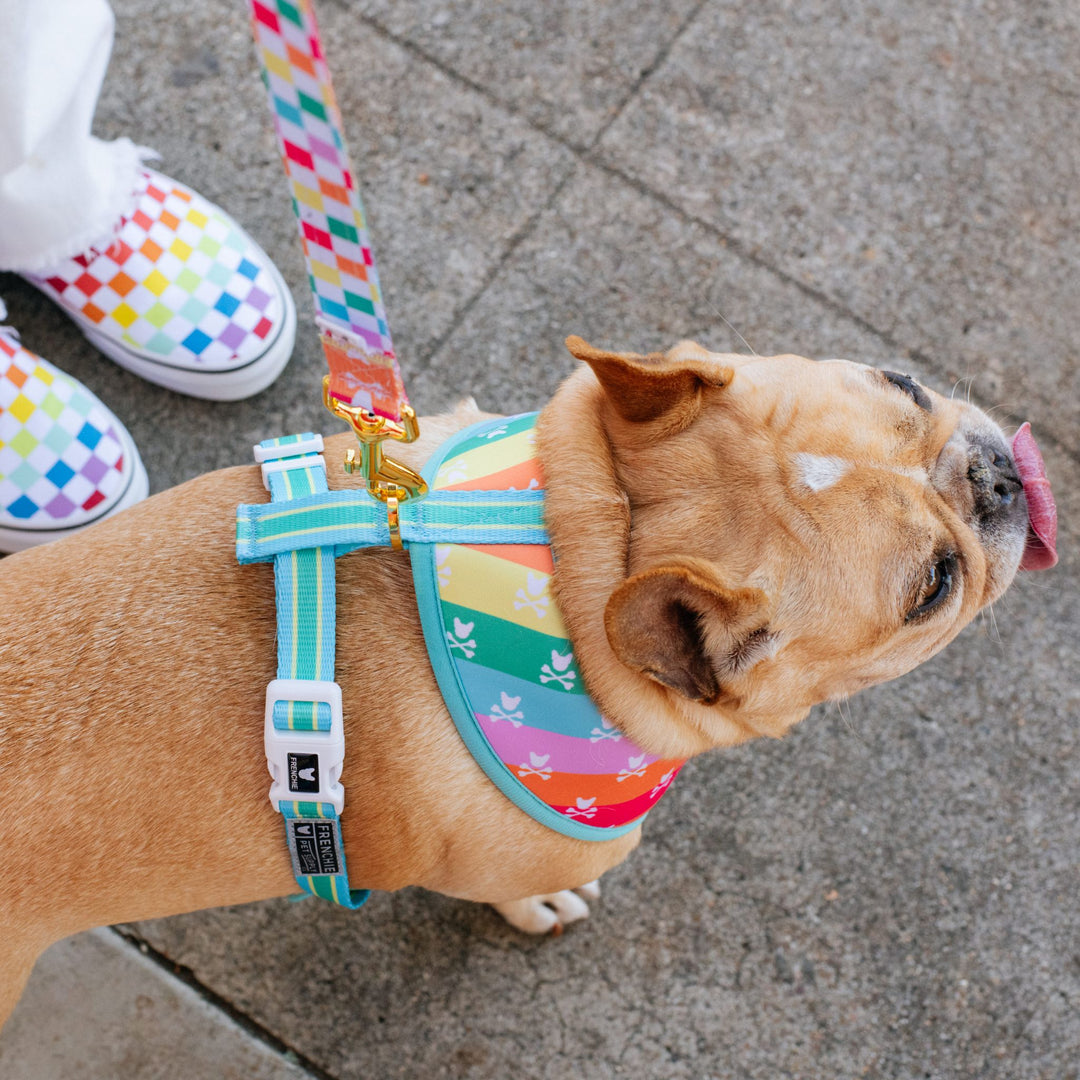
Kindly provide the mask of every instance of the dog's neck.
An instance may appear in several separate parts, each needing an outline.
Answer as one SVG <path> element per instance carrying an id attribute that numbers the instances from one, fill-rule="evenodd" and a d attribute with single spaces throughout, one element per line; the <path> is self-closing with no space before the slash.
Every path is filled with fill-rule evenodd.
<path id="1" fill-rule="evenodd" d="M 643 676 L 633 676 L 610 648 L 604 624 L 606 598 L 627 578 L 630 559 L 632 498 L 619 480 L 615 452 L 604 417 L 605 397 L 593 374 L 584 367 L 567 380 L 541 414 L 537 427 L 538 445 L 547 481 L 548 521 L 556 563 L 554 587 L 586 683 L 600 710 L 633 740 L 650 752 L 664 757 L 687 758 L 717 746 L 733 746 L 760 735 L 718 707 L 697 704 Z"/>

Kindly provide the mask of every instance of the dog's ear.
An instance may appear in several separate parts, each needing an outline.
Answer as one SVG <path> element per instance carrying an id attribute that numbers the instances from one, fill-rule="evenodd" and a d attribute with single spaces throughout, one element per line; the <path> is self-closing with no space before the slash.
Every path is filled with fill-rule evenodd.
<path id="1" fill-rule="evenodd" d="M 755 588 L 726 588 L 704 570 L 683 566 L 665 566 L 644 571 L 623 582 L 610 597 L 605 612 L 605 628 L 613 651 L 624 664 L 694 701 L 712 705 L 724 694 L 723 678 L 745 670 L 774 650 L 767 626 L 767 595 Z"/>
<path id="2" fill-rule="evenodd" d="M 569 336 L 565 345 L 576 358 L 589 364 L 617 412 L 629 422 L 651 421 L 675 409 L 682 409 L 690 420 L 696 415 L 703 386 L 723 387 L 732 380 L 732 368 L 716 363 L 701 350 L 695 357 L 694 350 L 681 345 L 667 354 L 659 353 L 647 355 L 611 352 L 594 348 L 579 337 Z"/>

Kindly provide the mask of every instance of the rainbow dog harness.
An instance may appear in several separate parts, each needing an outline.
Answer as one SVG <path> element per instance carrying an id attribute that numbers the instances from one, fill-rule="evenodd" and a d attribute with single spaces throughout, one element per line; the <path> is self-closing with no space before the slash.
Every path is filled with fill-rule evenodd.
<path id="1" fill-rule="evenodd" d="M 599 713 L 583 686 L 565 626 L 549 590 L 553 561 L 550 545 L 448 543 L 410 547 L 418 602 L 428 651 L 442 694 L 461 736 L 487 775 L 512 801 L 538 821 L 566 835 L 588 840 L 609 839 L 634 829 L 667 788 L 684 762 L 658 759 L 638 747 Z M 428 479 L 433 491 L 543 490 L 543 477 L 535 448 L 535 413 L 500 422 L 488 422 L 466 430 L 435 455 Z"/>
<path id="2" fill-rule="evenodd" d="M 549 588 L 554 561 L 543 521 L 543 477 L 535 447 L 535 413 L 503 420 L 486 421 L 458 433 L 435 454 L 425 471 L 430 494 L 400 506 L 401 536 L 410 553 L 422 627 L 436 679 L 461 738 L 485 773 L 508 798 L 537 821 L 565 835 L 586 840 L 608 840 L 634 829 L 667 789 L 683 762 L 649 755 L 601 715 L 585 691 L 566 630 Z M 363 490 L 327 491 L 320 437 L 311 434 L 266 441 L 256 448 L 272 503 L 238 507 L 237 556 L 241 563 L 274 560 L 278 603 L 278 678 L 268 686 L 265 729 L 272 804 L 283 814 L 295 874 L 303 890 L 352 908 L 362 904 L 368 893 L 349 890 L 339 820 L 345 799 L 340 779 L 345 755 L 340 690 L 334 681 L 334 558 L 359 547 L 389 544 L 386 508 Z"/>

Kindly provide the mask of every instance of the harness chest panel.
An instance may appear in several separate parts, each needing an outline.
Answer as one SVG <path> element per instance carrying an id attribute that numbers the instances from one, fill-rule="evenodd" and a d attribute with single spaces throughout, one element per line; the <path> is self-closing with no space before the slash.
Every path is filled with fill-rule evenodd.
<path id="1" fill-rule="evenodd" d="M 667 788 L 684 762 L 647 754 L 599 713 L 583 686 L 569 637 L 550 589 L 553 561 L 551 547 L 543 544 L 409 544 L 424 635 L 438 683 L 459 733 L 487 775 L 512 801 L 538 821 L 564 834 L 583 839 L 609 839 L 634 829 Z M 433 491 L 542 490 L 544 481 L 535 446 L 535 413 L 504 420 L 486 421 L 458 433 L 434 456 L 424 476 Z"/>

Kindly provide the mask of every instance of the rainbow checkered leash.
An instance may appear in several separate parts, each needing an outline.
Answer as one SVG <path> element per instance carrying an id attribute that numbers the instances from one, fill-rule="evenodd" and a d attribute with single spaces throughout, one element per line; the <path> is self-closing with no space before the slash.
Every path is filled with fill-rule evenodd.
<path id="1" fill-rule="evenodd" d="M 411 442 L 417 432 L 394 353 L 358 193 L 348 161 L 339 115 L 310 0 L 250 0 L 254 32 L 309 273 L 320 336 L 331 373 L 323 388 L 326 406 L 350 422 L 361 440 L 369 429 L 375 435 L 360 457 L 368 471 L 368 491 L 328 492 L 321 436 L 310 433 L 265 441 L 254 449 L 272 504 L 239 508 L 236 549 L 241 563 L 273 559 L 277 602 L 278 676 L 267 688 L 264 732 L 273 806 L 283 815 L 294 872 L 303 891 L 354 909 L 364 903 L 369 892 L 349 888 L 340 824 L 345 794 L 339 780 L 345 759 L 341 691 L 333 680 L 335 651 L 335 557 L 359 546 L 445 541 L 545 543 L 541 492 L 437 493 L 421 502 L 404 502 L 411 495 L 427 493 L 421 478 L 407 491 L 371 480 L 380 467 L 395 480 L 410 471 L 381 458 L 378 449 L 387 421 L 390 437 Z"/>
<path id="2" fill-rule="evenodd" d="M 366 229 L 363 209 L 349 163 L 340 117 L 310 0 L 250 0 L 255 39 L 290 187 L 316 311 L 316 321 L 330 370 L 330 396 L 383 417 L 400 421 L 407 398 L 394 351 Z"/>

